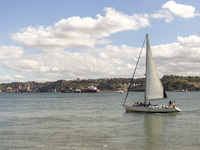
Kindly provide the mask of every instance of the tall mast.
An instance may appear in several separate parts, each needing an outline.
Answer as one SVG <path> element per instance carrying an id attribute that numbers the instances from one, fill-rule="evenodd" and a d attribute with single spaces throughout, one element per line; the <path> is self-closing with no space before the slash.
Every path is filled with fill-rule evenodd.
<path id="1" fill-rule="evenodd" d="M 145 74 L 145 81 L 147 81 L 147 53 L 149 44 L 147 43 L 149 43 L 148 34 L 146 34 L 146 64 L 145 69 L 146 67 Z M 146 102 L 146 88 L 147 84 L 146 83 L 148 82 L 145 82 L 145 87 L 144 100 L 145 104 Z"/>

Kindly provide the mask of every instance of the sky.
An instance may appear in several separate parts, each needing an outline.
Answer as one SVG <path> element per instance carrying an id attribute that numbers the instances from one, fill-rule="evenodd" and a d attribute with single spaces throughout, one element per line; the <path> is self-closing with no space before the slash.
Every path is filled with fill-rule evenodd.
<path id="1" fill-rule="evenodd" d="M 63 80 L 71 80 L 79 78 L 83 79 L 114 78 L 131 78 L 146 34 L 149 34 L 149 38 L 153 55 L 160 77 L 164 75 L 196 76 L 200 76 L 200 0 L 138 0 L 46 0 L 0 0 L 0 83 L 21 82 L 33 81 L 40 82 Z M 142 55 L 136 74 L 135 78 L 144 77 L 145 63 L 145 50 Z"/>

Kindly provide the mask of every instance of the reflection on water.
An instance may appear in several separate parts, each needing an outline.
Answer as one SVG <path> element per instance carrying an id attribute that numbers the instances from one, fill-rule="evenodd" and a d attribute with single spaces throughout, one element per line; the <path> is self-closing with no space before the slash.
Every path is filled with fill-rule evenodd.
<path id="1" fill-rule="evenodd" d="M 179 113 L 133 113 L 132 111 L 133 116 L 143 118 L 143 124 L 140 129 L 141 130 L 141 134 L 144 134 L 144 139 L 143 143 L 140 148 L 147 150 L 154 150 L 161 149 L 165 149 L 166 145 L 168 145 L 167 140 L 166 140 L 168 137 L 170 133 L 167 131 L 170 130 L 167 125 L 171 124 L 168 122 L 172 122 L 176 120 L 176 116 L 181 114 Z M 143 133 L 142 131 L 143 129 Z"/>
<path id="2" fill-rule="evenodd" d="M 161 149 L 162 145 L 161 143 L 163 143 L 163 138 L 165 131 L 165 121 L 166 123 L 165 117 L 162 116 L 158 114 L 148 114 L 144 115 L 145 120 L 144 123 L 146 132 L 145 149 L 149 150 L 150 148 L 150 150 Z"/>

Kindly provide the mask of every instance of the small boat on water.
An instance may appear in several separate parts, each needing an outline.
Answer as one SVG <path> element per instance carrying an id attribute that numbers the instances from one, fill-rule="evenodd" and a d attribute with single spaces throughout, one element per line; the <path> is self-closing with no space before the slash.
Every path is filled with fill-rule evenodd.
<path id="1" fill-rule="evenodd" d="M 144 101 L 143 105 L 142 103 L 139 104 L 135 102 L 133 106 L 127 105 L 125 104 L 130 88 L 130 87 L 132 83 L 133 79 L 132 77 L 131 83 L 124 102 L 123 105 L 126 111 L 141 112 L 161 113 L 175 112 L 179 112 L 181 111 L 174 102 L 169 101 L 169 105 L 165 105 L 161 104 L 157 105 L 152 105 L 151 106 L 150 101 L 147 105 L 147 101 L 162 100 L 166 100 L 168 99 L 162 84 L 159 77 L 154 60 L 152 54 L 149 41 L 148 34 L 147 34 L 145 38 L 146 44 L 146 71 L 145 76 L 146 80 L 145 87 Z M 138 63 L 137 61 L 136 67 L 134 71 L 133 76 L 134 77 L 137 67 L 141 55 L 142 49 L 138 58 Z"/>
<path id="2" fill-rule="evenodd" d="M 116 91 L 116 93 L 120 93 L 123 94 L 125 92 L 123 91 Z"/>
<path id="3" fill-rule="evenodd" d="M 92 86 L 94 85 L 91 86 L 87 88 L 89 89 L 82 89 L 68 90 L 61 90 L 61 93 L 95 93 L 99 92 L 99 91 L 96 86 Z"/>
<path id="4" fill-rule="evenodd" d="M 61 90 L 61 93 L 81 93 L 81 90 L 80 89 L 77 89 L 73 90 Z"/>

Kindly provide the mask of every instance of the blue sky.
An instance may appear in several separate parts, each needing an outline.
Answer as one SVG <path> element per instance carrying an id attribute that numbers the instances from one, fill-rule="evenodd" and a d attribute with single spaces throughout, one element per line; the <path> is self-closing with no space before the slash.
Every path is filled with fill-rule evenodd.
<path id="1" fill-rule="evenodd" d="M 102 78 L 131 77 L 140 50 L 146 33 L 149 34 L 152 51 L 160 76 L 167 74 L 171 74 L 187 76 L 200 76 L 199 60 L 200 54 L 200 1 L 196 0 L 177 0 L 173 1 L 167 0 L 152 0 L 154 1 L 144 0 L 137 1 L 129 0 L 33 0 L 19 0 L 15 1 L 9 0 L 5 1 L 0 1 L 0 20 L 0 83 L 8 82 L 35 81 L 41 82 L 48 81 L 54 81 L 60 79 L 65 79 L 67 80 L 79 78 L 85 79 L 90 78 Z M 144 53 L 137 73 L 137 77 L 143 77 L 144 71 Z"/>

